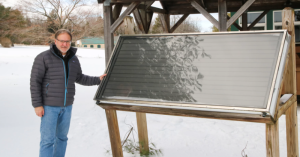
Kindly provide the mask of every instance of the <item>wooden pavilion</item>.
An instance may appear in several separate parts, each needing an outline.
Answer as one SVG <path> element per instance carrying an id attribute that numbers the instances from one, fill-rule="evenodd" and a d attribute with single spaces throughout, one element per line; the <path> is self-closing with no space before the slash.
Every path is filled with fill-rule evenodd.
<path id="1" fill-rule="evenodd" d="M 252 27 L 270 10 L 279 10 L 283 9 L 282 29 L 287 29 L 292 38 L 290 49 L 290 55 L 287 67 L 286 77 L 284 80 L 284 88 L 280 95 L 287 94 L 293 94 L 293 96 L 283 105 L 276 110 L 276 117 L 271 124 L 266 123 L 266 140 L 267 156 L 271 157 L 275 157 L 279 156 L 278 122 L 277 121 L 280 116 L 285 113 L 287 122 L 286 126 L 287 130 L 287 157 L 299 156 L 298 145 L 297 103 L 296 76 L 295 44 L 294 19 L 294 13 L 293 8 L 300 8 L 300 0 L 212 0 L 160 0 L 163 9 L 157 8 L 150 6 L 156 1 L 152 0 L 98 0 L 98 3 L 103 3 L 104 21 L 105 55 L 107 64 L 111 55 L 114 45 L 113 33 L 123 21 L 126 16 L 132 13 L 139 28 L 143 33 L 148 34 L 153 14 L 158 13 L 160 19 L 165 33 L 171 33 L 191 14 L 201 14 L 205 17 L 216 27 L 221 31 L 225 31 L 232 25 L 242 31 L 247 31 Z M 149 111 L 141 109 L 123 109 L 120 107 L 111 105 L 99 104 L 106 112 L 112 148 L 113 156 L 118 157 L 123 155 L 120 143 L 120 137 L 117 119 L 116 110 L 136 111 L 139 137 L 139 141 L 144 141 L 145 145 L 141 145 L 141 151 L 148 150 L 148 141 L 146 115 Z M 247 23 L 247 11 L 264 11 L 249 27 Z M 195 117 L 201 117 L 194 113 L 185 113 L 162 111 L 157 110 L 149 113 L 165 114 Z M 170 25 L 170 15 L 183 15 L 171 29 Z M 208 118 L 235 120 L 234 117 L 226 117 L 210 115 Z M 242 26 L 234 22 L 241 16 L 243 17 Z M 219 13 L 218 21 L 209 13 Z M 227 12 L 237 12 L 231 17 L 227 17 Z M 120 14 L 123 7 L 128 7 L 122 14 Z M 238 119 L 244 121 L 251 121 L 248 119 Z"/>

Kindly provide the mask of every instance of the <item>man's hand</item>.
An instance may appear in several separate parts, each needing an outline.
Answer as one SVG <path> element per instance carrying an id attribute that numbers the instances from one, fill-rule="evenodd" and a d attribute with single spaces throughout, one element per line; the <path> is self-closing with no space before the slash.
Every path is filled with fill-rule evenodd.
<path id="1" fill-rule="evenodd" d="M 100 80 L 102 81 L 103 79 L 107 74 L 104 74 L 100 76 Z"/>
<path id="2" fill-rule="evenodd" d="M 35 108 L 35 112 L 37 116 L 42 117 L 44 114 L 44 110 L 43 106 L 40 106 Z"/>

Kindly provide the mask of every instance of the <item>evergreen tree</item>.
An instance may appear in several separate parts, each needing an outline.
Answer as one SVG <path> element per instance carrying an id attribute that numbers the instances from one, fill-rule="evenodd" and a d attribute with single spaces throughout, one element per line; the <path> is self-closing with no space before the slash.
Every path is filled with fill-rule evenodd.
<path id="1" fill-rule="evenodd" d="M 152 28 L 151 32 L 152 34 L 163 33 L 162 25 L 161 21 L 158 16 L 157 16 L 155 20 L 155 22 Z"/>
<path id="2" fill-rule="evenodd" d="M 10 7 L 6 7 L 0 3 L 0 38 L 4 38 L 4 37 L 9 39 L 13 42 L 15 42 L 18 38 L 19 33 L 22 29 L 26 27 L 26 23 L 27 23 L 25 19 L 20 11 L 16 9 L 11 9 Z"/>

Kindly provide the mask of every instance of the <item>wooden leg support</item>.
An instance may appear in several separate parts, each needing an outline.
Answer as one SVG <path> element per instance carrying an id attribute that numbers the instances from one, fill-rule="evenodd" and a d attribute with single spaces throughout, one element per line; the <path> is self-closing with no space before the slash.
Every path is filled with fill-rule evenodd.
<path id="1" fill-rule="evenodd" d="M 286 112 L 286 127 L 287 149 L 287 157 L 299 157 L 298 142 L 298 131 L 297 114 L 297 102 L 296 102 L 291 106 L 290 106 L 288 110 Z"/>
<path id="2" fill-rule="evenodd" d="M 144 113 L 136 112 L 137 123 L 138 131 L 139 140 L 140 150 L 141 154 L 148 154 L 149 150 L 148 134 L 147 127 L 146 113 Z"/>
<path id="3" fill-rule="evenodd" d="M 105 110 L 107 119 L 108 126 L 110 138 L 111 146 L 113 157 L 123 157 L 123 153 L 121 143 L 119 128 L 118 123 L 117 117 L 116 110 Z"/>
<path id="4" fill-rule="evenodd" d="M 278 121 L 274 124 L 266 124 L 266 149 L 267 157 L 279 157 L 279 130 Z"/>

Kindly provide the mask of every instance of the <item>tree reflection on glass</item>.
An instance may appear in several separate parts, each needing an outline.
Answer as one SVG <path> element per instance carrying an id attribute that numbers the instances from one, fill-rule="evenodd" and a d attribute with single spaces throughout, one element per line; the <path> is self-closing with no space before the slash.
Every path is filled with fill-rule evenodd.
<path id="1" fill-rule="evenodd" d="M 165 80 L 162 82 L 158 82 L 162 86 L 157 90 L 149 90 L 145 93 L 147 98 L 154 99 L 160 99 L 172 101 L 197 102 L 191 95 L 197 90 L 202 92 L 202 85 L 201 81 L 205 76 L 199 71 L 199 67 L 195 64 L 202 58 L 211 58 L 211 56 L 206 53 L 200 43 L 204 41 L 201 37 L 191 36 L 176 36 L 174 37 L 159 37 L 149 38 L 145 41 L 156 51 L 147 51 L 141 45 L 139 48 L 140 53 L 140 57 L 138 61 L 141 65 L 149 65 L 148 74 L 153 76 L 149 77 L 155 79 L 159 78 Z"/>

